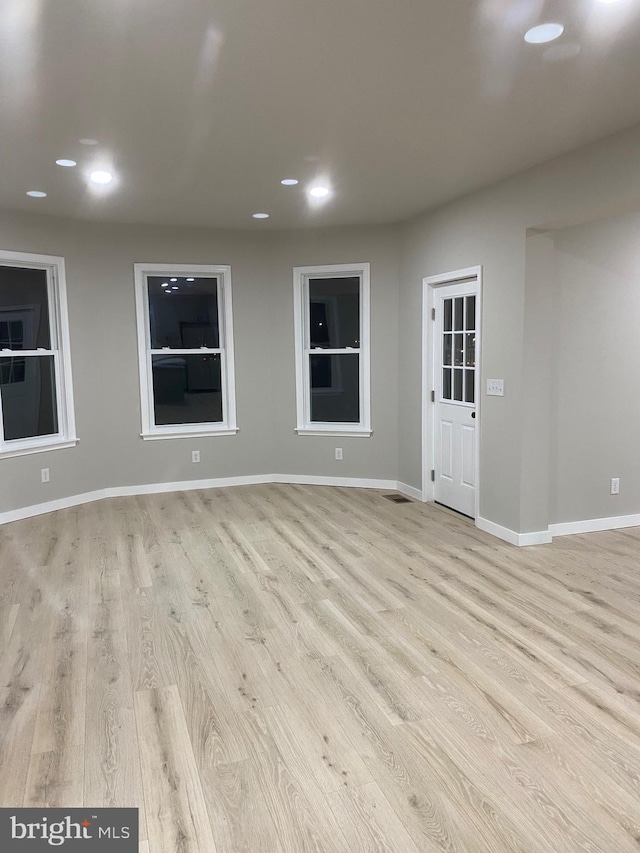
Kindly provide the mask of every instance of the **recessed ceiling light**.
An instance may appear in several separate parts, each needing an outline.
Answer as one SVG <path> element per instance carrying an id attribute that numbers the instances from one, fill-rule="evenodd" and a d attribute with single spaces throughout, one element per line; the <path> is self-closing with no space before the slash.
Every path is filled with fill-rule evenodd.
<path id="1" fill-rule="evenodd" d="M 186 281 L 189 282 L 193 282 L 196 280 L 193 278 L 187 278 Z"/>
<path id="2" fill-rule="evenodd" d="M 56 164 L 63 167 L 74 167 L 78 164 L 75 160 L 67 159 L 58 159 L 57 161 L 56 159 Z"/>
<path id="3" fill-rule="evenodd" d="M 179 289 L 178 286 L 174 285 L 175 286 L 172 286 L 171 290 L 177 290 Z"/>
<path id="4" fill-rule="evenodd" d="M 31 197 L 36 198 L 42 198 L 47 197 L 47 193 L 42 191 L 32 190 L 26 192 L 26 194 Z"/>
<path id="5" fill-rule="evenodd" d="M 169 289 L 164 291 L 166 295 L 171 295 L 171 289 Z"/>
<path id="6" fill-rule="evenodd" d="M 169 285 L 166 281 L 165 283 L 162 283 L 161 286 L 162 288 L 166 288 L 170 286 Z"/>
<path id="7" fill-rule="evenodd" d="M 256 213 L 252 214 L 253 218 L 260 219 L 265 219 L 269 218 L 269 214 L 265 213 Z"/>
<path id="8" fill-rule="evenodd" d="M 91 138 L 81 138 L 78 143 L 88 146 L 94 146 L 98 145 L 98 140 Z"/>
<path id="9" fill-rule="evenodd" d="M 285 179 L 281 180 L 281 184 L 285 186 L 294 186 L 298 184 L 300 182 L 296 179 L 290 178 Z"/>
<path id="10" fill-rule="evenodd" d="M 322 198 L 328 196 L 330 191 L 327 187 L 321 186 L 315 186 L 310 189 L 309 192 L 310 195 L 316 198 Z"/>
<path id="11" fill-rule="evenodd" d="M 524 36 L 524 40 L 529 43 L 536 44 L 548 43 L 560 37 L 564 31 L 564 26 L 559 23 L 546 23 L 534 27 L 528 30 Z"/>
<path id="12" fill-rule="evenodd" d="M 106 184 L 111 183 L 113 179 L 113 175 L 109 172 L 100 170 L 96 170 L 91 173 L 90 176 L 91 181 L 98 184 Z"/>
<path id="13" fill-rule="evenodd" d="M 172 282 L 173 283 L 178 281 L 178 279 L 174 277 L 175 278 L 170 278 L 170 282 Z"/>

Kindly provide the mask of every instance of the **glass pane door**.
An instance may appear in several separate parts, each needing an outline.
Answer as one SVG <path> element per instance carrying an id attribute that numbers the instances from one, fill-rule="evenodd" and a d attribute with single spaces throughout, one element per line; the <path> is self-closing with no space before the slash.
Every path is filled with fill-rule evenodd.
<path id="1" fill-rule="evenodd" d="M 464 297 L 448 298 L 443 299 L 442 371 L 441 399 L 445 401 L 475 404 L 476 328 L 476 295 L 469 295 Z"/>

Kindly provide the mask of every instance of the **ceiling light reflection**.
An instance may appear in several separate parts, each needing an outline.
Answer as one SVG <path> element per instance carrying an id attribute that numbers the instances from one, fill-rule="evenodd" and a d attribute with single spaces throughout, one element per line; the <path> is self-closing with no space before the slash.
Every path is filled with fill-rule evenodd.
<path id="1" fill-rule="evenodd" d="M 113 174 L 107 171 L 99 170 L 94 170 L 90 175 L 91 181 L 97 184 L 105 185 L 111 183 L 114 177 Z"/>
<path id="2" fill-rule="evenodd" d="M 532 28 L 527 31 L 524 36 L 524 40 L 528 43 L 535 44 L 541 44 L 550 42 L 560 37 L 564 31 L 564 27 L 561 23 L 551 22 L 539 25 Z"/>

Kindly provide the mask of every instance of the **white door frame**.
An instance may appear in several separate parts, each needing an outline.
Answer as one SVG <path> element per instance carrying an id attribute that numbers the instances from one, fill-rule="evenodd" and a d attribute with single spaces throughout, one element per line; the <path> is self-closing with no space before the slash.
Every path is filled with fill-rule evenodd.
<path id="1" fill-rule="evenodd" d="M 481 397 L 482 306 L 482 265 L 471 267 L 423 278 L 422 307 L 422 479 L 422 501 L 434 501 L 435 489 L 434 484 L 431 480 L 431 470 L 435 468 L 435 404 L 432 400 L 431 390 L 436 387 L 434 374 L 435 368 L 432 312 L 435 304 L 435 290 L 440 286 L 462 283 L 466 280 L 477 279 L 478 299 L 476 327 L 480 345 L 476 351 L 476 457 L 475 520 L 479 518 L 480 476 L 480 441 L 481 419 L 480 413 Z"/>

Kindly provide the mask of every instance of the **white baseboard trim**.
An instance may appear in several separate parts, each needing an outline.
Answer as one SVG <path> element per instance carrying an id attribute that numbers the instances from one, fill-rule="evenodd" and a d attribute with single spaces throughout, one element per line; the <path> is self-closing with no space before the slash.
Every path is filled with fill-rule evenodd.
<path id="1" fill-rule="evenodd" d="M 105 497 L 115 497 L 194 490 L 270 483 L 274 482 L 273 475 L 252 475 L 233 477 L 182 481 L 110 488 L 105 489 Z"/>
<path id="2" fill-rule="evenodd" d="M 517 544 L 521 547 L 533 545 L 548 544 L 552 542 L 552 533 L 547 529 L 547 530 L 522 533 L 517 534 L 518 538 Z"/>
<path id="3" fill-rule="evenodd" d="M 67 497 L 35 505 L 25 507 L 0 513 L 0 525 L 72 507 L 91 502 L 100 500 L 106 497 L 105 490 L 97 490 L 95 491 Z"/>
<path id="4" fill-rule="evenodd" d="M 398 483 L 392 480 L 385 480 L 358 478 L 350 478 L 309 475 L 285 474 L 276 474 L 272 476 L 271 482 L 287 484 L 313 485 L 328 486 L 396 490 Z"/>
<path id="5" fill-rule="evenodd" d="M 266 474 L 221 478 L 169 482 L 105 488 L 0 513 L 0 525 L 108 498 L 215 488 L 274 483 L 333 486 L 379 489 L 400 490 L 397 481 L 372 479 L 325 477 L 310 475 Z"/>
<path id="6" fill-rule="evenodd" d="M 273 482 L 273 475 L 256 475 L 252 476 L 196 480 L 136 485 L 132 486 L 110 487 L 86 493 L 71 496 L 39 504 L 0 513 L 0 525 L 92 502 L 109 498 L 158 493 L 165 493 L 230 486 L 259 484 Z"/>
<path id="7" fill-rule="evenodd" d="M 397 491 L 409 497 L 422 502 L 423 498 L 421 489 L 416 488 L 403 483 L 398 481 L 396 484 Z"/>
<path id="8" fill-rule="evenodd" d="M 549 531 L 554 536 L 560 536 L 619 529 L 629 527 L 640 526 L 640 514 L 631 514 L 631 515 L 593 519 L 570 522 L 558 523 L 549 525 Z"/>
<path id="9" fill-rule="evenodd" d="M 476 527 L 513 545 L 520 547 L 542 544 L 549 544 L 552 540 L 552 536 L 550 531 L 538 531 L 526 533 L 519 533 L 508 528 L 504 527 L 481 517 L 476 518 Z"/>
<path id="10" fill-rule="evenodd" d="M 423 500 L 420 489 L 392 480 L 288 474 L 264 474 L 232 477 L 147 484 L 106 488 L 0 513 L 0 525 L 108 498 L 215 488 L 274 483 L 380 489 L 399 492 L 419 501 Z M 519 547 L 550 543 L 553 536 L 560 536 L 594 532 L 640 526 L 640 513 L 626 516 L 611 517 L 553 524 L 545 531 L 519 533 L 481 517 L 476 518 L 476 527 L 502 540 Z"/>

